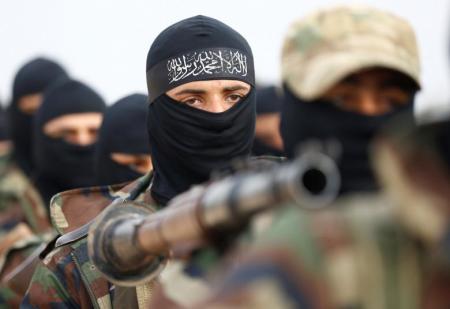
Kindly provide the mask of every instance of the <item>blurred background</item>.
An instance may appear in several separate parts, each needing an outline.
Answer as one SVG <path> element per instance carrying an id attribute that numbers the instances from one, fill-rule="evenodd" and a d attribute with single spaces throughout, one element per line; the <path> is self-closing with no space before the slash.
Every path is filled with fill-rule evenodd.
<path id="1" fill-rule="evenodd" d="M 133 91 L 146 91 L 145 74 L 145 63 L 147 52 L 153 40 L 161 30 L 178 20 L 198 14 L 202 14 L 217 18 L 235 28 L 247 38 L 254 52 L 258 80 L 262 83 L 279 83 L 280 77 L 279 60 L 283 37 L 289 24 L 295 19 L 304 15 L 317 8 L 349 1 L 316 0 L 312 1 L 286 0 L 269 1 L 259 0 L 229 0 L 225 1 L 197 0 L 186 1 L 180 0 L 157 1 L 143 0 L 118 1 L 110 0 L 79 0 L 75 1 L 61 0 L 16 0 L 0 2 L 1 73 L 0 78 L 0 99 L 5 105 L 9 102 L 13 77 L 20 66 L 32 57 L 40 55 L 51 57 L 62 63 L 73 76 L 86 82 L 100 92 L 109 103 Z M 433 112 L 435 105 L 450 106 L 449 50 L 450 0 L 413 1 L 409 0 L 365 0 L 350 3 L 364 3 L 389 10 L 407 19 L 415 28 L 421 53 L 423 89 L 419 97 L 416 112 L 425 115 Z"/>

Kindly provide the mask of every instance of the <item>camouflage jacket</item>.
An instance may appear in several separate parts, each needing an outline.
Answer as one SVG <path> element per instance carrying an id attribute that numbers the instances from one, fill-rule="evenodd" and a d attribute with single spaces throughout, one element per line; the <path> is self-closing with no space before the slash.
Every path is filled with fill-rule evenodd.
<path id="1" fill-rule="evenodd" d="M 225 267 L 219 283 L 211 301 L 198 307 L 229 306 L 235 308 L 408 308 L 450 308 L 450 228 L 438 246 L 426 244 L 403 225 L 394 211 L 394 205 L 378 196 L 354 196 L 340 199 L 331 209 L 314 212 L 302 210 L 294 206 L 287 207 L 277 211 L 270 226 L 251 245 L 240 250 L 232 259 L 240 261 L 233 268 Z M 423 222 L 430 225 L 434 222 Z"/>
<path id="2" fill-rule="evenodd" d="M 17 223 L 22 222 L 26 223 L 34 233 L 38 233 L 47 232 L 51 227 L 46 209 L 37 191 L 26 177 L 12 162 L 8 156 L 4 157 L 0 157 L 0 230 L 4 232 L 13 228 Z"/>
<path id="3" fill-rule="evenodd" d="M 175 301 L 181 300 L 179 290 L 189 290 L 190 294 L 186 295 L 187 301 L 194 296 L 204 293 L 205 288 L 200 281 L 184 275 L 180 263 L 170 262 L 156 280 L 135 288 L 131 288 L 131 292 L 125 288 L 115 286 L 104 278 L 88 258 L 86 232 L 71 241 L 54 249 L 45 258 L 34 274 L 26 295 L 21 306 L 25 308 L 49 308 L 55 306 L 74 308 L 107 308 L 116 307 L 119 292 L 123 294 L 132 293 L 133 303 L 127 303 L 127 307 L 131 308 L 136 307 L 143 308 L 149 300 L 154 285 L 162 286 L 166 294 Z M 59 233 L 63 235 L 78 229 L 88 223 L 98 215 L 116 198 L 120 198 L 144 203 L 152 207 L 154 203 L 150 195 L 149 187 L 153 176 L 149 174 L 129 184 L 72 190 L 57 194 L 51 201 L 51 214 L 53 222 Z"/>
<path id="4" fill-rule="evenodd" d="M 0 157 L 0 274 L 0 307 L 6 306 L 13 307 L 17 307 L 21 300 L 23 295 L 18 290 L 10 288 L 12 274 L 20 268 L 30 255 L 34 253 L 39 246 L 44 240 L 37 236 L 51 231 L 51 226 L 46 209 L 38 193 L 22 172 L 13 163 L 9 155 Z M 15 285 L 19 285 L 24 286 L 28 285 L 28 277 L 15 276 Z M 18 283 L 19 277 L 22 282 Z"/>

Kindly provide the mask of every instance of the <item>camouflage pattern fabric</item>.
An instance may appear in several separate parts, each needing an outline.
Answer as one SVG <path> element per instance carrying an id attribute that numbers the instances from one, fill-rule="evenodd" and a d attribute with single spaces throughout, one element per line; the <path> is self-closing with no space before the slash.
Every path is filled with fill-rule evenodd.
<path id="1" fill-rule="evenodd" d="M 26 177 L 11 161 L 9 156 L 0 157 L 0 230 L 4 231 L 13 228 L 19 222 L 26 222 L 34 233 L 48 232 L 51 227 L 46 209 L 38 193 Z"/>
<path id="2" fill-rule="evenodd" d="M 16 308 L 22 299 L 22 295 L 5 285 L 5 281 L 10 272 L 27 259 L 30 254 L 45 240 L 36 236 L 51 232 L 51 227 L 46 209 L 38 193 L 26 177 L 12 162 L 9 155 L 0 157 L 0 271 L 0 308 Z M 24 286 L 29 282 L 23 282 Z"/>
<path id="3" fill-rule="evenodd" d="M 0 308 L 18 308 L 21 302 L 22 298 L 16 293 L 11 289 L 6 287 L 2 287 L 0 290 Z"/>
<path id="4" fill-rule="evenodd" d="M 166 299 L 179 306 L 194 304 L 209 295 L 209 289 L 202 279 L 190 275 L 185 271 L 186 267 L 185 263 L 176 261 L 169 261 L 160 275 L 152 281 L 135 287 L 127 288 L 113 285 L 105 279 L 91 262 L 88 257 L 86 236 L 76 241 L 55 249 L 44 258 L 34 274 L 29 287 L 21 305 L 24 308 L 52 308 L 56 307 L 83 308 L 124 308 L 123 301 L 120 306 L 116 296 L 124 299 L 126 304 L 138 303 L 139 308 L 146 308 L 154 294 L 152 290 L 161 289 Z M 121 185 L 79 189 L 63 192 L 55 196 L 51 202 L 51 213 L 54 224 L 59 233 L 64 234 L 72 231 L 89 222 L 98 215 L 116 198 L 132 200 L 154 207 L 149 191 L 152 175 L 151 173 L 125 186 Z M 133 297 L 131 301 L 125 297 Z"/>
<path id="5" fill-rule="evenodd" d="M 90 261 L 88 257 L 86 237 L 73 243 L 55 249 L 44 258 L 43 263 L 38 266 L 34 274 L 27 292 L 22 303 L 21 308 L 51 308 L 60 306 L 66 308 L 111 308 L 112 300 L 114 293 L 114 288 L 107 280 L 103 278 Z M 151 173 L 126 186 L 122 185 L 77 189 L 60 193 L 53 197 L 51 203 L 51 215 L 55 227 L 60 234 L 65 234 L 78 228 L 94 218 L 116 198 L 122 198 L 148 202 L 149 194 L 144 194 L 149 185 L 151 178 Z"/>
<path id="6" fill-rule="evenodd" d="M 55 249 L 44 258 L 43 262 L 35 273 L 26 295 L 22 304 L 23 308 L 50 308 L 51 306 L 91 308 L 110 308 L 115 306 L 118 297 L 127 294 L 136 297 L 140 308 L 145 308 L 147 303 L 155 296 L 154 290 L 160 290 L 164 295 L 164 299 L 177 306 L 187 306 L 197 303 L 209 295 L 209 288 L 201 277 L 191 276 L 187 270 L 188 264 L 182 261 L 169 260 L 161 274 L 154 280 L 141 286 L 133 287 L 131 293 L 122 287 L 114 286 L 101 276 L 99 272 L 88 258 L 87 251 L 86 237 L 72 243 Z M 129 184 L 80 189 L 63 192 L 53 197 L 50 208 L 52 220 L 58 232 L 63 235 L 75 230 L 94 219 L 109 205 L 117 198 L 132 200 L 158 209 L 150 195 L 150 186 L 152 177 L 150 173 Z M 259 161 L 252 164 L 268 164 Z M 280 160 L 272 158 L 270 162 Z"/>
<path id="7" fill-rule="evenodd" d="M 320 10 L 293 23 L 287 32 L 282 51 L 282 78 L 297 97 L 310 101 L 317 99 L 332 86 L 343 78 L 364 68 L 379 67 L 389 68 L 403 73 L 414 81 L 420 88 L 420 70 L 419 57 L 416 39 L 412 28 L 407 21 L 388 12 L 362 5 L 347 5 Z"/>
<path id="8" fill-rule="evenodd" d="M 85 238 L 74 246 L 67 246 L 57 249 L 44 259 L 44 264 L 39 265 L 34 274 L 28 290 L 22 303 L 21 307 L 26 308 L 53 308 L 57 307 L 72 308 L 109 308 L 99 305 L 102 297 L 109 294 L 109 286 L 107 281 L 93 275 L 86 278 L 83 272 L 80 272 L 80 268 L 86 270 L 91 274 L 96 274 L 95 269 L 86 256 L 80 259 L 78 252 L 83 252 L 82 247 L 87 254 L 86 242 Z M 93 294 L 91 295 L 89 290 L 84 287 L 86 283 L 92 287 Z M 75 253 L 77 248 L 82 249 Z M 93 303 L 92 299 L 99 300 Z"/>
<path id="9" fill-rule="evenodd" d="M 439 154 L 436 135 L 440 137 L 438 129 L 445 130 L 446 127 L 431 126 L 425 129 L 398 125 L 378 138 L 373 148 L 373 162 L 383 188 L 382 195 L 352 195 L 340 197 L 331 208 L 315 212 L 303 210 L 292 205 L 277 211 L 272 222 L 252 243 L 250 247 L 238 248 L 232 260 L 238 265 L 225 265 L 214 299 L 202 307 L 266 308 L 450 308 L 450 190 L 450 171 Z"/>
<path id="10" fill-rule="evenodd" d="M 444 251 L 448 251 L 449 243 L 444 242 L 432 250 L 401 225 L 393 212 L 394 207 L 387 201 L 374 196 L 355 196 L 341 199 L 333 209 L 316 212 L 310 212 L 299 209 L 294 206 L 285 208 L 277 213 L 270 227 L 250 246 L 233 258 L 240 261 L 237 266 L 227 267 L 213 300 L 201 306 L 207 308 L 221 307 L 244 308 L 437 308 L 450 308 L 450 265 Z M 436 262 L 442 259 L 448 263 Z"/>
<path id="11" fill-rule="evenodd" d="M 6 276 L 9 272 L 9 271 L 14 269 L 24 261 L 31 255 L 35 252 L 35 250 L 40 248 L 39 244 L 40 245 L 45 239 L 36 238 L 34 239 L 27 239 L 28 243 L 23 247 L 11 249 L 8 255 L 4 265 L 4 271 Z M 18 308 L 22 300 L 23 294 L 19 293 L 12 288 L 2 283 L 0 290 L 0 308 Z M 28 285 L 29 281 L 22 283 Z M 4 276 L 2 273 L 2 280 Z"/>

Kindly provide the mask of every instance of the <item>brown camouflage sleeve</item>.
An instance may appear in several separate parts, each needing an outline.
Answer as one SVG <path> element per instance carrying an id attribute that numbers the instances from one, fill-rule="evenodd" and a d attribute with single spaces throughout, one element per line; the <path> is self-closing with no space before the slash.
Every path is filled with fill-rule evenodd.
<path id="1" fill-rule="evenodd" d="M 93 308 L 88 293 L 85 288 L 82 281 L 81 275 L 78 270 L 72 257 L 69 246 L 60 249 L 55 253 L 45 259 L 45 263 L 41 263 L 36 269 L 26 294 L 21 304 L 21 308 Z"/>

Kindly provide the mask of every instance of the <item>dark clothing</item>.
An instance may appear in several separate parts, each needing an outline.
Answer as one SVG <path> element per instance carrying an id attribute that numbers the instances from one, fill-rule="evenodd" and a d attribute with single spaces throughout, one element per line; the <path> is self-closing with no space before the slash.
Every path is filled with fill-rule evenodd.
<path id="1" fill-rule="evenodd" d="M 274 86 L 268 86 L 264 87 L 256 88 L 256 110 L 257 120 L 259 115 L 276 114 L 281 114 L 281 109 L 282 99 L 281 90 Z M 284 155 L 283 151 L 275 148 L 267 144 L 256 135 L 252 147 L 252 155 L 257 156 L 269 155 L 272 156 L 282 156 Z"/>
<path id="2" fill-rule="evenodd" d="M 147 95 L 137 94 L 132 94 L 121 99 L 110 107 L 106 109 L 99 135 L 95 155 L 95 164 L 97 180 L 98 184 L 103 185 L 121 183 L 133 180 L 143 175 L 127 166 L 115 162 L 111 158 L 111 153 L 140 154 L 150 154 L 150 150 L 148 133 L 146 127 L 148 99 Z"/>
<path id="3" fill-rule="evenodd" d="M 160 33 L 153 43 L 148 53 L 146 70 L 150 104 L 148 114 L 148 127 L 154 172 L 152 195 L 157 202 L 164 205 L 173 197 L 186 190 L 192 185 L 207 181 L 213 170 L 222 168 L 234 158 L 249 156 L 253 139 L 255 123 L 255 95 L 253 90 L 238 103 L 225 112 L 213 113 L 197 109 L 173 100 L 164 94 L 169 90 L 183 84 L 195 81 L 218 80 L 240 80 L 254 87 L 254 79 L 253 57 L 251 49 L 245 38 L 233 29 L 216 19 L 199 15 L 181 21 L 170 26 Z"/>
<path id="4" fill-rule="evenodd" d="M 18 107 L 19 99 L 23 96 L 42 93 L 47 87 L 58 79 L 63 77 L 67 77 L 67 74 L 61 66 L 55 62 L 44 58 L 36 58 L 22 66 L 16 75 L 13 84 L 12 102 L 9 108 L 9 113 L 11 128 L 11 135 L 14 145 L 14 159 L 21 169 L 30 177 L 33 169 L 32 156 L 32 123 L 33 115 L 29 115 L 22 112 Z"/>
<path id="5" fill-rule="evenodd" d="M 381 116 L 367 116 L 342 110 L 330 102 L 324 101 L 307 102 L 295 97 L 286 86 L 282 111 L 281 129 L 286 155 L 291 159 L 299 151 L 309 143 L 316 142 L 324 143 L 334 155 L 341 174 L 341 193 L 377 190 L 378 186 L 370 162 L 370 145 L 377 132 L 395 116 L 402 114 L 408 114 L 412 119 L 413 115 L 413 103 L 392 112 Z"/>
<path id="6" fill-rule="evenodd" d="M 8 121 L 6 113 L 0 103 L 0 142 L 3 141 L 9 140 L 10 137 L 8 125 Z"/>
<path id="7" fill-rule="evenodd" d="M 235 30 L 220 21 L 206 16 L 198 15 L 176 23 L 162 31 L 154 41 L 148 53 L 146 69 L 150 103 L 171 89 L 189 82 L 203 80 L 218 80 L 223 79 L 240 80 L 254 86 L 255 82 L 255 76 L 252 51 L 247 41 Z"/>
<path id="8" fill-rule="evenodd" d="M 232 159 L 249 156 L 254 132 L 255 118 L 255 96 L 252 90 L 248 96 L 223 113 L 213 113 L 197 109 L 173 100 L 164 94 L 149 106 L 148 119 L 148 128 L 150 136 L 151 149 L 154 172 L 154 180 L 152 190 L 153 197 L 160 203 L 164 205 L 172 198 L 178 194 L 187 190 L 191 185 L 202 183 L 208 180 L 212 171 L 224 168 L 229 164 Z"/>
<path id="9" fill-rule="evenodd" d="M 44 99 L 40 108 L 36 114 L 35 122 L 34 153 L 36 168 L 35 178 L 36 184 L 47 206 L 51 197 L 58 192 L 74 188 L 90 186 L 95 184 L 94 165 L 94 144 L 84 146 L 72 144 L 67 142 L 61 138 L 52 138 L 43 132 L 44 125 L 49 121 L 60 116 L 71 114 L 94 112 L 102 113 L 106 107 L 102 98 L 89 87 L 77 81 L 68 80 L 60 81 L 45 93 Z"/>

